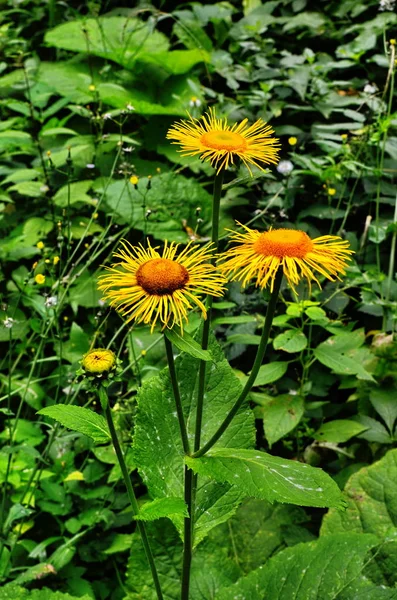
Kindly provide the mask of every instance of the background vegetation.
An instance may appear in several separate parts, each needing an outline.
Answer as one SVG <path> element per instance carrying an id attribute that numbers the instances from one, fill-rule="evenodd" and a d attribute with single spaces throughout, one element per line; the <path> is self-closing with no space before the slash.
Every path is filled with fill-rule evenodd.
<path id="1" fill-rule="evenodd" d="M 284 288 L 268 361 L 262 368 L 250 400 L 257 422 L 257 448 L 325 468 L 346 491 L 349 506 L 345 513 L 280 505 L 257 500 L 246 501 L 228 521 L 213 522 L 198 549 L 192 577 L 192 599 L 254 598 L 259 567 L 266 562 L 266 598 L 396 599 L 397 547 L 396 381 L 397 371 L 395 251 L 397 232 L 395 83 L 397 23 L 394 0 L 377 2 L 288 0 L 205 3 L 146 2 L 56 2 L 3 0 L 0 24 L 1 165 L 0 224 L 1 231 L 0 380 L 0 450 L 1 599 L 153 598 L 148 572 L 113 451 L 35 414 L 40 408 L 60 402 L 100 408 L 75 375 L 82 355 L 93 346 L 111 347 L 123 363 L 123 382 L 109 388 L 126 448 L 132 445 L 136 389 L 166 366 L 162 337 L 143 327 L 128 328 L 102 301 L 96 286 L 97 274 L 123 236 L 136 244 L 149 235 L 154 242 L 207 240 L 210 228 L 212 168 L 196 159 L 182 158 L 164 137 L 170 124 L 189 112 L 198 117 L 211 105 L 231 121 L 262 118 L 271 123 L 282 143 L 282 161 L 277 168 L 250 178 L 245 169 L 227 172 L 221 211 L 221 232 L 238 220 L 261 229 L 271 226 L 300 227 L 312 236 L 338 234 L 349 240 L 356 254 L 343 283 L 328 283 L 308 296 L 302 288 L 299 301 Z M 233 283 L 224 301 L 215 303 L 217 336 L 240 378 L 251 366 L 266 305 L 262 294 L 252 287 L 246 294 Z M 166 598 L 178 598 L 180 543 L 171 521 L 163 518 L 150 525 L 160 570 L 167 583 Z M 129 466 L 140 501 L 149 497 L 129 451 Z M 287 555 L 301 575 L 294 580 L 283 572 Z M 307 582 L 318 582 L 318 595 L 308 596 Z M 327 536 L 340 532 L 348 536 L 327 541 Z"/>

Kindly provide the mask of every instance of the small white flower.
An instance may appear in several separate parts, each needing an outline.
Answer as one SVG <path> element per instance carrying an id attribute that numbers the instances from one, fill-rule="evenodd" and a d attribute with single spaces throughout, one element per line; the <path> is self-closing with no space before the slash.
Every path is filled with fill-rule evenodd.
<path id="1" fill-rule="evenodd" d="M 98 305 L 102 307 L 106 304 L 106 301 L 102 299 L 99 299 L 98 301 Z"/>
<path id="2" fill-rule="evenodd" d="M 123 152 L 130 153 L 133 151 L 133 147 L 131 146 L 129 147 L 127 147 L 123 148 Z"/>
<path id="3" fill-rule="evenodd" d="M 107 120 L 112 119 L 112 115 L 109 113 L 104 113 L 102 116 L 103 120 Z"/>
<path id="4" fill-rule="evenodd" d="M 89 164 L 86 164 L 86 168 L 90 169 L 94 169 L 95 168 L 95 164 L 91 163 L 87 163 Z"/>
<path id="5" fill-rule="evenodd" d="M 364 87 L 363 91 L 367 94 L 371 94 L 371 95 L 376 93 L 378 89 L 376 85 L 374 84 L 367 83 Z"/>
<path id="6" fill-rule="evenodd" d="M 380 0 L 379 5 L 379 11 L 393 11 L 395 7 L 396 1 L 397 0 Z"/>
<path id="7" fill-rule="evenodd" d="M 195 96 L 192 96 L 189 102 L 189 106 L 192 107 L 200 107 L 202 103 L 200 99 Z"/>
<path id="8" fill-rule="evenodd" d="M 135 110 L 135 109 L 129 102 L 126 107 L 127 111 L 131 111 L 130 112 Z"/>
<path id="9" fill-rule="evenodd" d="M 52 308 L 56 306 L 58 302 L 57 296 L 50 296 L 46 298 L 45 303 L 44 303 L 47 308 Z"/>
<path id="10" fill-rule="evenodd" d="M 45 193 L 48 191 L 49 191 L 49 187 L 48 186 L 44 184 L 44 186 L 43 184 L 40 188 L 40 192 Z"/>
<path id="11" fill-rule="evenodd" d="M 3 322 L 4 327 L 8 329 L 11 329 L 13 326 L 15 322 L 15 320 L 14 319 L 10 317 L 6 317 Z"/>
<path id="12" fill-rule="evenodd" d="M 294 166 L 292 162 L 288 160 L 283 160 L 278 164 L 276 168 L 279 173 L 283 175 L 289 175 L 292 171 L 294 168 Z"/>

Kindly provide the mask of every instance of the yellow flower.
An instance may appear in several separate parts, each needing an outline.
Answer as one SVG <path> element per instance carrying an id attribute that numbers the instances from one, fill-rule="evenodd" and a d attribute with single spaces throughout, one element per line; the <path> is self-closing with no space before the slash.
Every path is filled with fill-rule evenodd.
<path id="1" fill-rule="evenodd" d="M 390 45 L 392 45 L 392 46 L 396 45 L 396 39 L 393 38 L 389 40 Z"/>
<path id="2" fill-rule="evenodd" d="M 317 272 L 331 280 L 345 274 L 346 261 L 351 259 L 349 255 L 353 253 L 349 248 L 349 243 L 336 236 L 322 236 L 312 240 L 306 233 L 300 230 L 282 229 L 271 229 L 265 232 L 260 232 L 244 226 L 245 232 L 232 232 L 232 240 L 239 243 L 224 254 L 225 262 L 220 266 L 220 270 L 226 275 L 231 275 L 231 279 L 241 281 L 244 287 L 251 279 L 256 279 L 256 285 L 263 289 L 269 281 L 272 291 L 277 270 L 281 267 L 289 285 L 294 288 L 302 278 L 306 278 L 309 284 L 313 280 L 320 285 L 313 271 Z"/>
<path id="3" fill-rule="evenodd" d="M 96 375 L 107 373 L 113 369 L 116 365 L 116 356 L 112 350 L 102 348 L 98 348 L 90 351 L 85 354 L 81 362 L 82 367 L 86 373 Z"/>
<path id="4" fill-rule="evenodd" d="M 297 144 L 298 140 L 296 137 L 293 136 L 288 139 L 288 141 L 289 145 L 294 146 Z"/>
<path id="5" fill-rule="evenodd" d="M 54 266 L 56 266 L 60 260 L 60 257 L 58 256 L 54 256 L 53 258 L 53 262 Z"/>
<path id="6" fill-rule="evenodd" d="M 138 184 L 139 178 L 135 175 L 134 175 L 130 177 L 130 180 L 129 180 L 132 185 L 136 186 Z"/>
<path id="7" fill-rule="evenodd" d="M 45 283 L 46 278 L 45 277 L 43 274 L 37 274 L 35 277 L 35 282 L 40 285 Z"/>
<path id="8" fill-rule="evenodd" d="M 96 90 L 96 86 L 92 84 L 90 84 L 88 89 L 92 92 Z"/>
<path id="9" fill-rule="evenodd" d="M 135 247 L 124 241 L 115 256 L 121 260 L 107 269 L 108 273 L 100 277 L 98 285 L 99 289 L 104 291 L 105 298 L 110 300 L 110 304 L 118 309 L 121 314 L 127 317 L 127 322 L 134 320 L 138 323 L 151 324 L 151 332 L 159 320 L 164 327 L 172 328 L 175 324 L 182 328 L 187 318 L 188 311 L 196 305 L 201 311 L 204 318 L 206 318 L 206 309 L 200 298 L 201 293 L 218 297 L 223 295 L 225 279 L 209 261 L 214 257 L 209 246 L 201 247 L 189 245 L 177 256 L 178 245 L 165 243 L 162 254 L 150 246 L 146 249 L 141 245 Z"/>
<path id="10" fill-rule="evenodd" d="M 340 136 L 342 140 L 347 140 L 348 136 L 347 134 L 341 134 L 341 136 Z"/>
<path id="11" fill-rule="evenodd" d="M 247 118 L 240 123 L 229 126 L 226 119 L 217 119 L 215 109 L 211 109 L 199 119 L 190 117 L 189 121 L 182 121 L 173 125 L 167 133 L 167 138 L 180 145 L 183 156 L 194 156 L 199 154 L 201 159 L 208 161 L 219 172 L 230 164 L 234 164 L 235 157 L 240 158 L 252 175 L 250 164 L 254 165 L 263 170 L 262 164 L 278 164 L 279 140 L 271 136 L 275 131 L 261 119 L 249 126 Z"/>
<path id="12" fill-rule="evenodd" d="M 39 241 L 36 245 L 39 250 L 42 250 L 45 246 L 45 244 L 41 241 Z"/>
<path id="13" fill-rule="evenodd" d="M 330 196 L 334 196 L 336 193 L 336 189 L 334 188 L 328 188 L 328 190 L 327 191 Z"/>

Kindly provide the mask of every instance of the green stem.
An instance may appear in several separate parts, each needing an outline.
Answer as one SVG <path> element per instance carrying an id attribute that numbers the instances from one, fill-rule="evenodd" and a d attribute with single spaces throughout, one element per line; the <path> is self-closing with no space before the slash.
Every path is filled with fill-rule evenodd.
<path id="1" fill-rule="evenodd" d="M 393 227 L 393 231 L 392 235 L 389 261 L 389 265 L 387 283 L 386 290 L 384 311 L 383 324 L 383 330 L 387 331 L 386 330 L 387 325 L 388 309 L 387 305 L 389 302 L 394 274 L 395 261 L 396 251 L 397 229 L 397 196 L 396 194 Z"/>
<path id="2" fill-rule="evenodd" d="M 124 458 L 115 427 L 111 411 L 109 406 L 105 389 L 100 386 L 99 391 L 100 400 L 102 396 L 101 404 L 106 405 L 105 413 L 112 441 L 123 477 L 133 514 L 136 517 L 139 513 L 139 507 Z M 150 568 L 158 600 L 163 600 L 163 596 L 158 575 L 149 542 L 145 526 L 142 521 L 138 520 L 136 522 L 141 537 L 145 552 Z"/>
<path id="3" fill-rule="evenodd" d="M 215 252 L 218 250 L 220 202 L 224 177 L 224 170 L 222 169 L 215 177 L 214 184 L 212 210 L 212 234 L 211 238 Z M 206 361 L 200 361 L 199 373 L 197 403 L 195 432 L 194 447 L 194 451 L 199 450 L 201 441 L 201 435 L 205 385 L 206 365 Z M 207 318 L 204 323 L 203 327 L 202 342 L 202 347 L 205 351 L 208 347 L 212 308 L 212 304 L 213 300 L 212 296 L 208 296 L 207 303 Z"/>
<path id="4" fill-rule="evenodd" d="M 171 381 L 176 408 L 179 424 L 183 448 L 185 455 L 190 455 L 190 450 L 182 404 L 176 372 L 173 354 L 172 344 L 168 338 L 164 335 L 165 346 Z"/>
<path id="5" fill-rule="evenodd" d="M 184 518 L 184 537 L 183 560 L 182 571 L 181 594 L 181 600 L 189 600 L 190 573 L 192 557 L 193 535 L 193 517 L 192 513 L 193 509 L 193 486 L 196 479 L 193 474 L 192 470 L 185 466 L 184 490 L 184 496 L 188 511 L 189 517 Z"/>
<path id="6" fill-rule="evenodd" d="M 243 403 L 251 389 L 254 383 L 263 360 L 266 350 L 277 302 L 283 274 L 282 268 L 279 268 L 275 278 L 274 286 L 271 295 L 266 314 L 265 321 L 260 342 L 252 369 L 248 379 L 239 397 L 223 422 L 215 433 L 206 444 L 192 455 L 195 458 L 203 456 L 219 439 L 228 427 Z"/>

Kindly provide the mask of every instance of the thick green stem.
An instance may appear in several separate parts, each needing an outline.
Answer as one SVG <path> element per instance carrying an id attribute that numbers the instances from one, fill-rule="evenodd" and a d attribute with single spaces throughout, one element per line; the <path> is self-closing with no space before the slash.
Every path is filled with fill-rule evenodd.
<path id="1" fill-rule="evenodd" d="M 164 339 L 169 370 L 173 392 L 179 424 L 183 448 L 185 454 L 190 455 L 190 448 L 187 433 L 185 419 L 184 417 L 182 404 L 176 372 L 173 354 L 172 344 L 165 334 Z"/>
<path id="2" fill-rule="evenodd" d="M 260 342 L 252 369 L 247 381 L 239 397 L 223 422 L 215 433 L 206 444 L 192 455 L 195 458 L 202 456 L 216 443 L 223 434 L 237 413 L 251 389 L 254 383 L 263 360 L 265 353 L 269 337 L 277 302 L 283 274 L 282 268 L 279 269 L 276 275 L 273 289 L 267 309 L 264 325 Z"/>
<path id="3" fill-rule="evenodd" d="M 115 428 L 111 411 L 107 401 L 106 392 L 102 386 L 99 390 L 99 394 L 102 404 L 106 406 L 105 413 L 112 441 L 123 477 L 129 499 L 134 516 L 139 515 L 139 508 L 128 470 Z M 158 575 L 149 542 L 145 526 L 142 521 L 136 520 L 137 526 L 140 533 L 145 552 L 150 568 L 158 600 L 163 600 L 163 596 Z"/>
<path id="4" fill-rule="evenodd" d="M 211 238 L 214 250 L 218 251 L 219 227 L 220 204 L 224 174 L 223 168 L 215 177 L 213 194 L 212 215 L 212 234 Z M 206 361 L 200 361 L 199 373 L 197 403 L 196 418 L 194 446 L 194 451 L 197 451 L 200 447 L 203 410 L 205 386 L 206 365 Z M 206 350 L 208 347 L 213 297 L 208 295 L 207 304 L 207 318 L 203 325 L 202 344 L 202 348 Z"/>
<path id="5" fill-rule="evenodd" d="M 193 486 L 195 479 L 192 470 L 185 466 L 184 488 L 185 488 L 184 494 L 189 516 L 184 519 L 184 537 L 183 560 L 182 572 L 181 595 L 181 600 L 189 600 L 190 576 L 191 563 L 192 559 L 193 535 Z"/>

